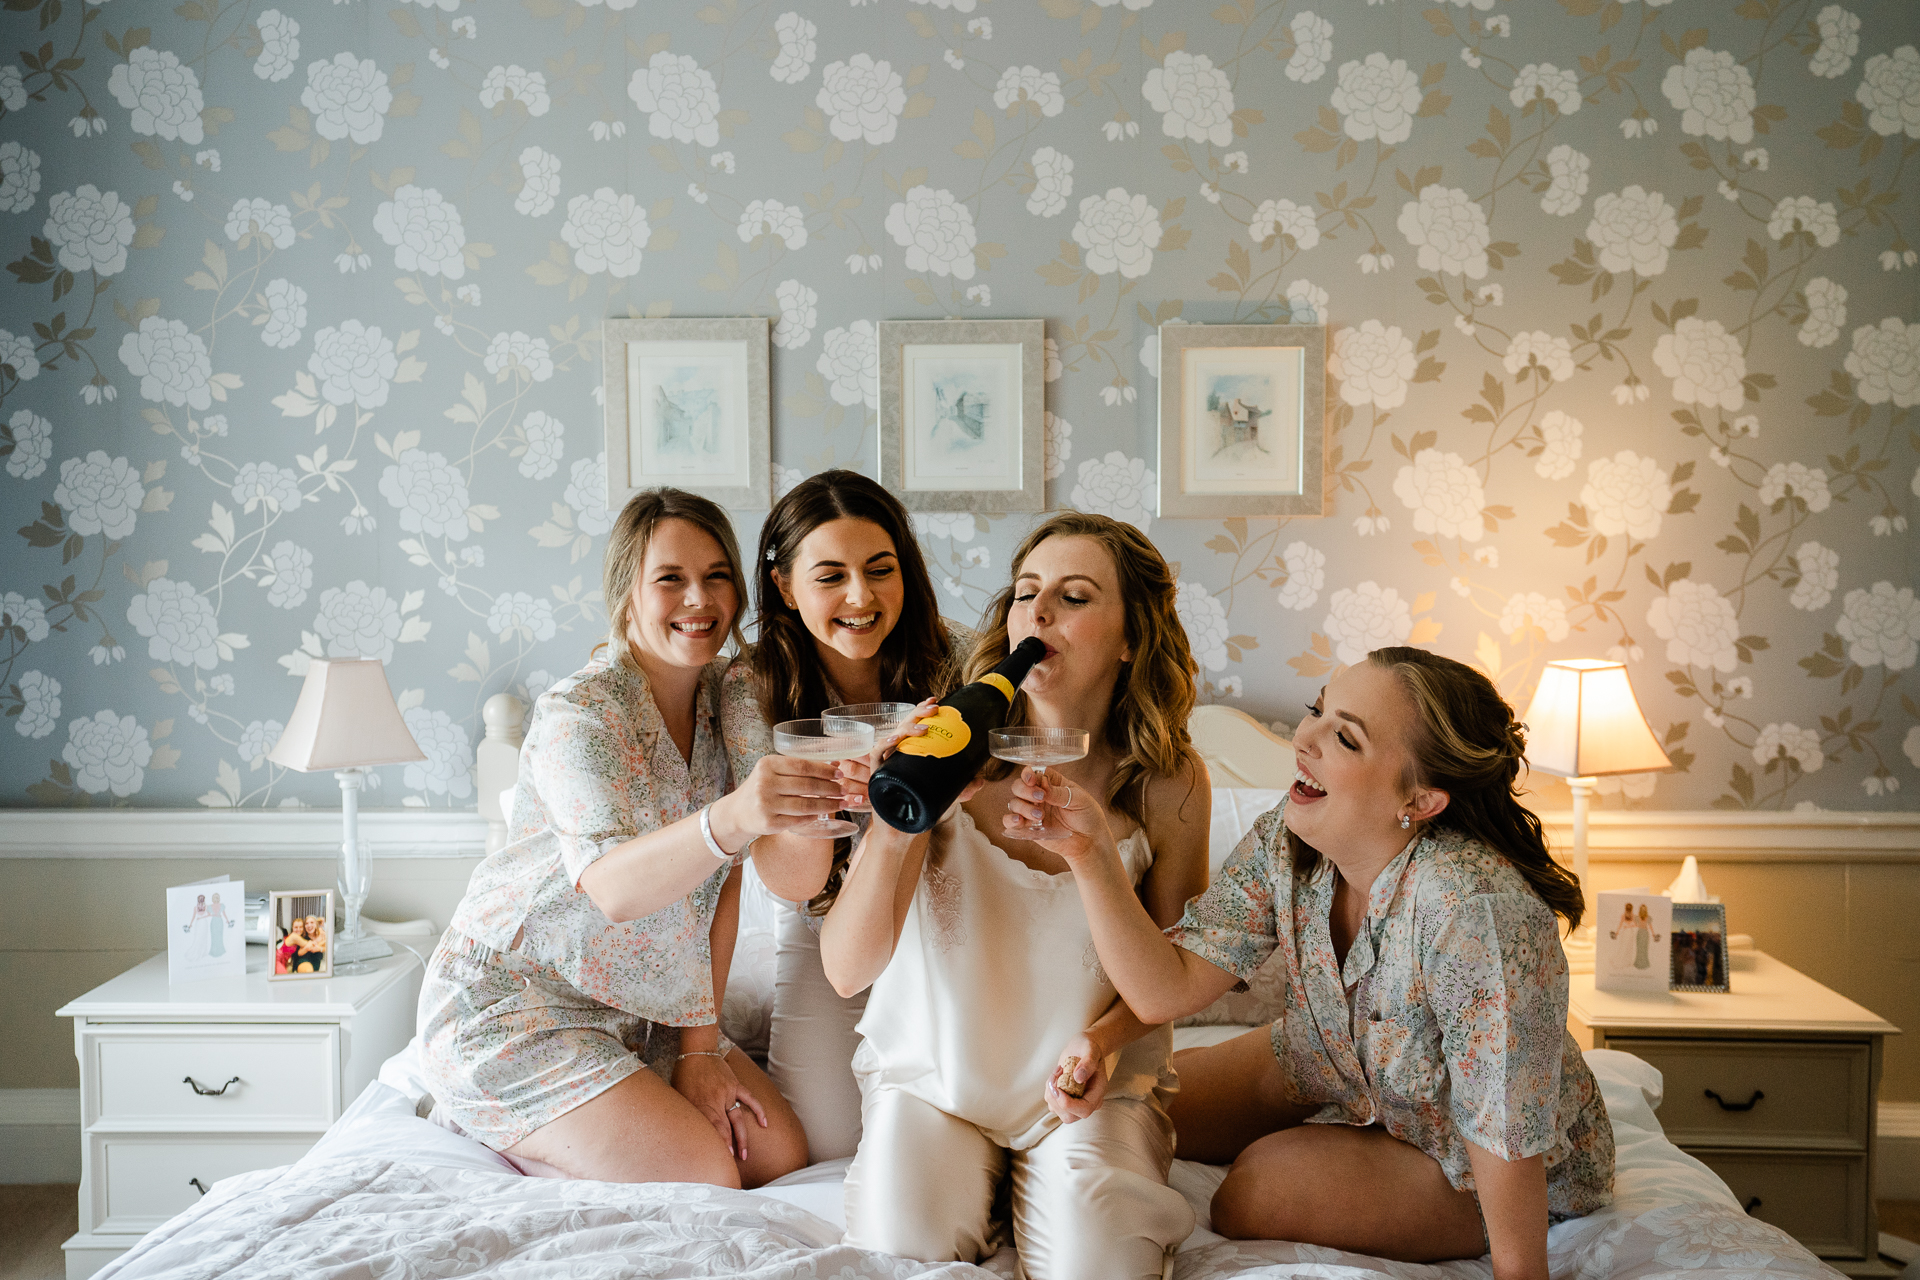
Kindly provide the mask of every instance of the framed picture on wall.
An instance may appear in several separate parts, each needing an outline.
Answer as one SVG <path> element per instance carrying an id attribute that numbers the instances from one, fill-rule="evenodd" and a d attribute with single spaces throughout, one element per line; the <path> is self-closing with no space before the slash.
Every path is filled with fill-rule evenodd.
<path id="1" fill-rule="evenodd" d="M 1044 507 L 1043 320 L 884 321 L 879 324 L 881 416 L 880 449 L 881 481 L 911 511 L 1041 511 Z"/>
<path id="2" fill-rule="evenodd" d="M 269 895 L 269 980 L 324 978 L 332 975 L 333 890 L 272 891 Z"/>
<path id="3" fill-rule="evenodd" d="M 1160 326 L 1159 487 L 1157 515 L 1167 518 L 1323 514 L 1324 438 L 1326 332 L 1323 325 L 1171 324 Z"/>
<path id="4" fill-rule="evenodd" d="M 731 509 L 762 510 L 770 506 L 769 321 L 763 317 L 705 319 L 609 319 L 604 322 L 603 362 L 609 511 L 618 511 L 628 497 L 640 490 L 666 484 L 699 493 Z"/>

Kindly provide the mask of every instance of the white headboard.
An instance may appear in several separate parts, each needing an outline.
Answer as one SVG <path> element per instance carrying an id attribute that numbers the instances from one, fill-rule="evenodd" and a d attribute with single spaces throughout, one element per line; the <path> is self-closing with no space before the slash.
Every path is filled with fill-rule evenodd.
<path id="1" fill-rule="evenodd" d="M 1207 764 L 1213 787 L 1285 789 L 1292 784 L 1295 766 L 1292 746 L 1288 740 L 1279 737 L 1244 712 L 1218 704 L 1198 706 L 1190 715 L 1189 728 L 1194 746 Z"/>
<path id="2" fill-rule="evenodd" d="M 1245 713 L 1222 705 L 1196 706 L 1188 722 L 1194 745 L 1208 766 L 1213 787 L 1286 789 L 1292 783 L 1294 768 L 1292 746 Z M 521 700 L 503 692 L 489 699 L 482 710 L 487 733 L 477 750 L 476 768 L 480 814 L 488 823 L 487 852 L 494 852 L 507 841 L 507 796 L 515 785 L 525 706 Z"/>

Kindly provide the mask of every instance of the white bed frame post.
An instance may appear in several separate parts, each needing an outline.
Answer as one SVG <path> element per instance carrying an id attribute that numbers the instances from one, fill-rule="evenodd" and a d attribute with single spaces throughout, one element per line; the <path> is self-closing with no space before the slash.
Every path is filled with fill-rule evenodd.
<path id="1" fill-rule="evenodd" d="M 489 698 L 482 709 L 486 735 L 476 750 L 476 771 L 478 787 L 478 811 L 487 824 L 486 852 L 491 855 L 507 843 L 510 797 L 516 782 L 525 706 L 521 699 L 502 692 Z"/>

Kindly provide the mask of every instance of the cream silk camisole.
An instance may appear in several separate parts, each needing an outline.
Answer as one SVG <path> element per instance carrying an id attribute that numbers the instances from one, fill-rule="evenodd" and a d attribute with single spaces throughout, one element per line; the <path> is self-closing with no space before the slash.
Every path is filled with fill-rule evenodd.
<path id="1" fill-rule="evenodd" d="M 1100 966 L 1075 879 L 1070 872 L 1052 875 L 1033 870 L 994 846 L 963 811 L 935 827 L 918 885 L 892 957 L 873 987 L 858 1030 L 863 1039 L 852 1065 L 864 1088 L 895 1087 L 980 1128 L 997 1144 L 1020 1151 L 1035 1145 L 1060 1123 L 1045 1105 L 1044 1089 L 1067 1042 L 1104 1014 L 1117 993 Z M 1162 1025 L 1110 1058 L 1108 1098 L 1141 1097 L 1174 1085 L 1171 1030 Z M 1116 846 L 1136 888 L 1154 858 L 1142 829 Z"/>

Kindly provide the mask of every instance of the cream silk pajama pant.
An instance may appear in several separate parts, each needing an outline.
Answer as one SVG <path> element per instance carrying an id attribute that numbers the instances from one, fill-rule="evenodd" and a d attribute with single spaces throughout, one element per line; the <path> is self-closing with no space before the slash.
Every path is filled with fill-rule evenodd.
<path id="1" fill-rule="evenodd" d="M 1168 1257 L 1192 1231 L 1196 1217 L 1182 1196 L 1165 1184 L 1174 1146 L 1173 1124 L 1153 1099 L 1112 1099 L 1082 1122 L 1061 1125 L 1028 1150 L 1011 1152 L 975 1126 L 898 1089 L 876 1086 L 863 1092 L 863 1135 L 846 1180 L 847 1244 L 931 1262 L 976 1261 L 993 1252 L 992 1207 L 999 1181 L 1011 1170 L 1012 1226 L 1024 1280 L 1159 1280 Z"/>

